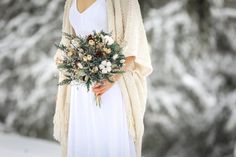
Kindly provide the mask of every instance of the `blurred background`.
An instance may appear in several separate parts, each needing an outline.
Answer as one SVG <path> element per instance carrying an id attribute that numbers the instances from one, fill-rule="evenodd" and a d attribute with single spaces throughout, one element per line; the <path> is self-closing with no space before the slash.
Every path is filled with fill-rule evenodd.
<path id="1" fill-rule="evenodd" d="M 236 137 L 236 0 L 139 0 L 142 11 L 145 26 L 149 42 L 152 50 L 151 54 L 154 71 L 148 79 L 149 94 L 145 117 L 145 131 L 143 143 L 143 157 L 233 157 L 234 153 Z M 57 72 L 53 62 L 53 56 L 56 50 L 54 43 L 60 41 L 63 8 L 65 0 L 0 0 L 0 7 L 0 133 L 2 137 L 12 133 L 55 142 L 52 137 L 53 124 L 52 120 L 54 112 L 57 87 Z"/>

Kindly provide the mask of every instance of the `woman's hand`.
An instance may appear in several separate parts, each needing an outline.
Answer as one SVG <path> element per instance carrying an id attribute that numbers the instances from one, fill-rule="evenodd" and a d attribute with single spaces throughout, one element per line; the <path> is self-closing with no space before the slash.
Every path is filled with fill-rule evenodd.
<path id="1" fill-rule="evenodd" d="M 96 83 L 92 89 L 93 89 L 93 92 L 97 95 L 95 96 L 100 96 L 112 87 L 115 82 L 121 77 L 121 74 L 117 74 L 115 75 L 110 79 L 114 82 L 112 83 L 107 80 L 100 81 L 102 82 L 100 83 Z"/>

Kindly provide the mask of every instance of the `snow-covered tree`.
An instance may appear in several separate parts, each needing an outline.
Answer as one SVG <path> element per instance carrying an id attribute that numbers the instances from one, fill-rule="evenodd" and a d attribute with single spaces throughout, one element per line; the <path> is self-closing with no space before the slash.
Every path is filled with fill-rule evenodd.
<path id="1" fill-rule="evenodd" d="M 236 11 L 233 9 L 227 9 L 223 7 L 223 3 L 219 1 L 209 1 L 190 0 L 186 1 L 177 1 L 169 3 L 165 6 L 159 9 L 152 9 L 149 13 L 148 17 L 145 21 L 146 26 L 152 47 L 152 54 L 154 69 L 154 73 L 150 79 L 149 106 L 147 110 L 145 120 L 146 128 L 146 132 L 144 140 L 144 152 L 147 157 L 161 156 L 162 157 L 173 157 L 171 156 L 186 157 L 190 156 L 197 157 L 224 157 L 233 156 L 233 152 L 235 141 L 236 121 L 235 117 L 236 113 L 236 73 L 235 69 L 236 65 L 235 49 L 236 31 L 236 27 L 232 20 L 236 18 Z"/>
<path id="2" fill-rule="evenodd" d="M 52 57 L 56 50 L 53 44 L 59 40 L 60 34 L 63 5 L 63 0 L 47 0 L 35 1 L 21 0 L 17 1 L 11 0 L 1 0 L 0 3 L 0 71 L 0 121 L 2 130 L 18 132 L 21 134 L 46 138 L 51 138 L 52 126 L 52 117 L 54 112 L 56 89 L 56 71 L 53 65 Z"/>

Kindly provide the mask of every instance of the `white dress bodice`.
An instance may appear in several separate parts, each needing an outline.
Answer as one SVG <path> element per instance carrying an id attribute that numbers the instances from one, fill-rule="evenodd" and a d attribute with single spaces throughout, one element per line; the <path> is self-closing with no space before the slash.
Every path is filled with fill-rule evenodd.
<path id="1" fill-rule="evenodd" d="M 69 14 L 69 19 L 71 24 L 75 31 L 76 35 L 80 35 L 82 36 L 90 34 L 93 30 L 97 31 L 101 31 L 102 30 L 106 32 L 108 28 L 107 27 L 107 15 L 106 4 L 106 0 L 97 0 L 92 4 L 84 11 L 81 13 L 78 11 L 77 6 L 77 0 L 73 0 L 71 8 Z"/>

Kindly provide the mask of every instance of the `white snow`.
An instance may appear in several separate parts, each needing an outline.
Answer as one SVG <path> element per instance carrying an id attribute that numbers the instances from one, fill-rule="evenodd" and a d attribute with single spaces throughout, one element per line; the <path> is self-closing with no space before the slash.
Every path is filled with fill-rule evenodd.
<path id="1" fill-rule="evenodd" d="M 18 135 L 12 134 L 8 134 L 0 133 L 0 156 L 3 157 L 59 157 L 60 155 L 60 148 L 58 144 L 44 140 L 34 138 L 24 137 Z"/>

